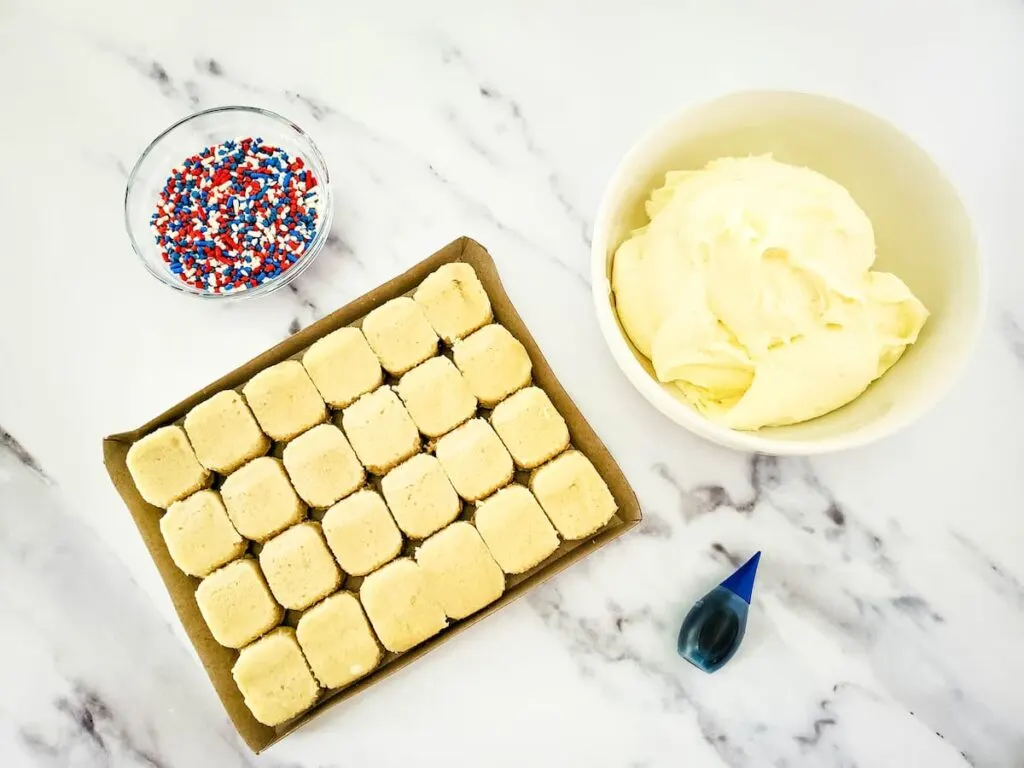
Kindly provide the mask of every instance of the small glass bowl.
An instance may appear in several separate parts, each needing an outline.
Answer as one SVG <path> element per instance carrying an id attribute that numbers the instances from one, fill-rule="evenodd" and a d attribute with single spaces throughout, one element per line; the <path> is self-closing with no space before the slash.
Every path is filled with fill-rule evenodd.
<path id="1" fill-rule="evenodd" d="M 173 124 L 154 139 L 138 159 L 130 173 L 125 192 L 125 226 L 133 248 L 146 269 L 163 284 L 184 293 L 203 298 L 224 300 L 250 298 L 269 294 L 289 284 L 311 265 L 325 245 L 333 217 L 333 201 L 328 170 L 323 156 L 312 140 L 300 127 L 281 115 L 260 108 L 244 106 L 224 106 L 198 112 Z M 160 193 L 172 171 L 187 158 L 210 146 L 245 137 L 261 137 L 264 141 L 303 159 L 318 180 L 319 202 L 317 229 L 312 240 L 294 266 L 275 278 L 246 290 L 219 294 L 199 290 L 180 280 L 163 260 L 161 248 L 155 243 L 150 224 Z"/>

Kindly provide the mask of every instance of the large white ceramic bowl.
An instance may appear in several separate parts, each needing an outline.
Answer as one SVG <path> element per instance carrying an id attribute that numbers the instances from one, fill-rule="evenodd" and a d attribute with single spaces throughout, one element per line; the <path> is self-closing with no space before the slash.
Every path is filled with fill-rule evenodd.
<path id="1" fill-rule="evenodd" d="M 891 434 L 915 420 L 943 396 L 968 358 L 983 319 L 984 269 L 975 244 L 969 218 L 950 183 L 923 150 L 889 124 L 851 105 L 827 97 L 793 92 L 758 91 L 738 93 L 683 110 L 642 137 L 623 158 L 608 184 L 597 214 L 592 249 L 592 286 L 599 324 L 615 360 L 640 393 L 671 420 L 713 442 L 736 449 L 780 455 L 808 455 L 861 446 Z M 809 167 L 845 185 L 874 224 L 877 247 L 876 269 L 892 272 L 904 280 L 932 313 L 916 344 L 909 348 L 900 361 L 853 402 L 829 414 L 801 424 L 743 432 L 712 423 L 656 379 L 649 362 L 631 344 L 617 319 L 609 281 L 615 251 L 634 229 L 647 223 L 643 204 L 669 170 L 700 168 L 717 157 L 769 153 L 782 162 Z"/>

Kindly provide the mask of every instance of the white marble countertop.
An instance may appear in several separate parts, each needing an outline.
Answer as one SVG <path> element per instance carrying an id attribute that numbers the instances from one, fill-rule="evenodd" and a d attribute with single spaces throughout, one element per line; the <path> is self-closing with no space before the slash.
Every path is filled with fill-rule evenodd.
<path id="1" fill-rule="evenodd" d="M 1024 247 L 1024 74 L 1024 2 L 1010 0 L 632 2 L 612 13 L 611 2 L 235 3 L 46 2 L 8 0 L 0 5 L 1 258 L 7 279 L 0 310 L 0 760 L 8 766 L 220 768 L 235 766 L 1024 766 Z M 102 469 L 100 438 L 143 420 L 464 233 L 490 248 L 512 297 L 562 381 L 620 462 L 646 510 L 642 527 L 416 664 L 256 758 L 239 742 L 185 640 L 148 554 Z M 622 152 L 652 122 L 683 104 L 754 86 L 812 90 L 848 100 L 890 119 L 927 149 L 956 183 L 974 219 L 991 274 L 990 313 L 971 368 L 939 407 L 907 432 L 864 450 L 807 461 L 744 456 L 707 445 L 670 424 L 632 390 L 602 345 L 592 313 L 587 273 L 591 220 L 604 183 Z M 308 129 L 325 152 L 335 182 L 336 216 L 331 247 L 293 289 L 263 300 L 223 307 L 176 296 L 136 265 L 123 230 L 121 202 L 127 170 L 152 136 L 189 110 L 225 103 L 253 103 L 283 112 Z M 754 549 L 765 550 L 747 638 L 739 656 L 716 676 L 701 674 L 674 654 L 675 630 L 690 602 Z"/>

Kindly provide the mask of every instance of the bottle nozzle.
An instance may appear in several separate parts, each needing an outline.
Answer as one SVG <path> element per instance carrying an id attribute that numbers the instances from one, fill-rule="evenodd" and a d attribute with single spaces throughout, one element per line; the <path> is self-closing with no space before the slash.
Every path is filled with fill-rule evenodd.
<path id="1" fill-rule="evenodd" d="M 722 582 L 720 586 L 733 593 L 749 604 L 751 599 L 754 582 L 761 552 L 759 551 Z"/>

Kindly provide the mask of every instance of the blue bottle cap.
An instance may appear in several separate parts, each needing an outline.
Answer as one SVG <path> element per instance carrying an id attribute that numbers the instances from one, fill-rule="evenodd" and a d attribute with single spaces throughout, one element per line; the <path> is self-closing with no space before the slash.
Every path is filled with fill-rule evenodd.
<path id="1" fill-rule="evenodd" d="M 736 595 L 749 604 L 751 599 L 754 582 L 761 552 L 759 551 L 722 582 L 720 586 Z"/>

